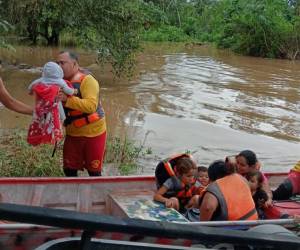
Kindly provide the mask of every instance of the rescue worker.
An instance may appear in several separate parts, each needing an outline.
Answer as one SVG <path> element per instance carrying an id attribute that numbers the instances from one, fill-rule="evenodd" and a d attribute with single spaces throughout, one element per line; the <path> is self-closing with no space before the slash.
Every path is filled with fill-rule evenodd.
<path id="1" fill-rule="evenodd" d="M 92 75 L 83 73 L 80 69 L 77 56 L 75 53 L 68 51 L 61 51 L 57 58 L 57 62 L 63 70 L 64 75 L 64 79 L 69 81 L 76 90 L 77 88 L 77 95 L 69 96 L 60 91 L 59 97 L 67 110 L 65 123 L 66 129 L 66 137 L 63 150 L 63 165 L 65 176 L 78 176 L 78 170 L 87 170 L 90 176 L 101 176 L 102 166 L 104 156 L 106 141 L 106 124 L 104 112 L 100 99 L 99 83 Z"/>
<path id="2" fill-rule="evenodd" d="M 227 168 L 224 161 L 219 160 L 214 162 L 209 166 L 208 171 L 209 178 L 211 182 L 207 187 L 202 200 L 200 208 L 200 221 L 215 221 L 224 220 L 228 221 L 235 220 L 256 220 L 258 217 L 251 193 L 249 185 L 245 178 L 233 172 Z"/>

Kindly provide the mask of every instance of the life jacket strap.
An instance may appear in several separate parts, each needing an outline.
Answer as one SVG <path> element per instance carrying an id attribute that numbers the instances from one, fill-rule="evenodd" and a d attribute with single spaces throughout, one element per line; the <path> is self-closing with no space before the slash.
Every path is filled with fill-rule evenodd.
<path id="1" fill-rule="evenodd" d="M 166 162 L 164 162 L 164 166 L 167 172 L 170 177 L 173 176 L 175 176 L 175 173 L 172 167 L 170 162 L 168 161 Z"/>
<path id="2" fill-rule="evenodd" d="M 69 116 L 65 119 L 64 124 L 66 126 L 72 123 L 75 127 L 79 128 L 83 126 L 97 121 L 100 120 L 100 117 L 98 113 L 96 111 L 95 113 L 89 114 L 84 113 L 84 114 L 76 116 Z"/>

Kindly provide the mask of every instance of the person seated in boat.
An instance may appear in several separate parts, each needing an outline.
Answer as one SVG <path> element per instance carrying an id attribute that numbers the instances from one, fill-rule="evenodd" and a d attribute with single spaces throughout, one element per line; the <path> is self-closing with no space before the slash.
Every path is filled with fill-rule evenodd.
<path id="1" fill-rule="evenodd" d="M 268 195 L 267 194 L 262 188 L 263 183 L 264 179 L 262 173 L 259 171 L 252 171 L 254 172 L 250 172 L 246 175 L 246 179 L 248 180 L 250 188 L 255 205 L 258 215 L 259 219 L 263 219 L 265 218 L 264 214 L 263 207 L 265 203 L 268 199 Z"/>
<path id="2" fill-rule="evenodd" d="M 226 156 L 225 161 L 226 166 L 229 170 L 230 168 L 232 172 L 236 172 L 237 170 L 236 155 L 231 155 L 233 156 Z"/>
<path id="3" fill-rule="evenodd" d="M 298 161 L 298 162 L 290 171 L 287 178 L 273 191 L 273 199 L 276 200 L 286 200 L 290 198 L 292 196 L 298 194 L 300 194 L 300 161 Z"/>
<path id="4" fill-rule="evenodd" d="M 186 206 L 186 211 L 184 215 L 188 220 L 193 222 L 198 221 L 199 221 L 199 216 L 200 212 L 199 209 L 199 205 L 201 201 L 202 195 L 203 195 L 205 190 L 209 183 L 208 170 L 208 168 L 204 166 L 198 166 L 197 169 L 195 185 L 196 189 L 196 195 L 195 195 L 191 198 Z"/>
<path id="5" fill-rule="evenodd" d="M 214 162 L 209 166 L 208 171 L 210 182 L 205 191 L 202 200 L 200 207 L 200 221 L 218 221 L 223 220 L 227 221 L 238 220 L 254 220 L 258 219 L 257 213 L 248 182 L 245 178 L 238 174 L 233 172 L 231 168 L 227 168 L 224 160 L 219 160 Z"/>
<path id="6" fill-rule="evenodd" d="M 193 196 L 197 190 L 194 184 L 196 179 L 194 178 L 196 165 L 190 158 L 186 157 L 182 157 L 176 161 L 176 165 L 174 167 L 174 173 L 176 174 L 171 176 L 162 184 L 154 195 L 153 200 L 164 203 L 167 208 L 173 208 L 182 213 L 185 211 L 185 207 Z"/>
<path id="7" fill-rule="evenodd" d="M 193 163 L 194 167 L 195 171 L 197 169 L 196 163 L 194 161 L 191 155 L 189 154 L 181 153 L 183 154 L 177 154 L 163 160 L 158 163 L 155 170 L 155 176 L 157 189 L 159 189 L 164 183 L 167 179 L 174 176 L 175 177 L 176 177 L 175 174 L 177 162 L 182 158 L 190 158 Z M 196 171 L 195 172 L 195 176 L 196 175 Z"/>
<path id="8" fill-rule="evenodd" d="M 198 166 L 197 169 L 196 180 L 195 185 L 197 189 L 196 193 L 199 195 L 203 192 L 209 183 L 208 171 L 207 167 L 203 166 Z"/>
<path id="9" fill-rule="evenodd" d="M 47 62 L 43 68 L 42 77 L 37 79 L 30 84 L 28 88 L 30 94 L 35 94 L 36 102 L 32 121 L 29 127 L 27 142 L 33 146 L 43 143 L 49 143 L 54 144 L 63 138 L 62 123 L 65 118 L 65 113 L 62 104 L 58 99 L 58 95 L 61 88 L 64 93 L 71 95 L 76 94 L 75 89 L 69 86 L 63 78 L 63 70 L 56 62 Z"/>
<path id="10" fill-rule="evenodd" d="M 261 165 L 261 164 L 258 160 L 256 155 L 253 151 L 249 150 L 242 150 L 236 157 L 236 172 L 244 177 L 249 173 L 255 171 L 260 171 Z M 272 206 L 272 193 L 269 185 L 268 180 L 264 174 L 262 172 L 263 177 L 263 181 L 262 188 L 267 194 L 269 199 L 265 202 L 264 206 L 267 207 Z"/>

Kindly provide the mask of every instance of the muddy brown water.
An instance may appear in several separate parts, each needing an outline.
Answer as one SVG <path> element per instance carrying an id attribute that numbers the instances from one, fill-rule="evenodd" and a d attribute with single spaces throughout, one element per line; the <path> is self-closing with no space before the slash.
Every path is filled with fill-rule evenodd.
<path id="1" fill-rule="evenodd" d="M 114 79 L 108 68 L 102 70 L 95 62 L 95 55 L 91 52 L 79 50 L 80 64 L 92 71 L 100 83 L 102 100 L 107 115 L 108 131 L 111 135 L 126 135 L 135 140 L 137 145 L 143 144 L 145 148 L 151 148 L 153 153 L 140 163 L 144 166 L 143 173 L 152 173 L 157 161 L 173 153 L 185 151 L 192 152 L 199 164 L 207 165 L 214 160 L 224 158 L 225 155 L 233 155 L 244 149 L 251 149 L 256 152 L 263 165 L 264 171 L 287 171 L 296 161 L 300 160 L 300 62 L 239 56 L 229 52 L 215 49 L 207 46 L 187 46 L 183 44 L 146 44 L 143 51 L 138 58 L 138 65 L 132 80 Z M 13 96 L 33 106 L 33 98 L 27 94 L 27 87 L 31 81 L 40 76 L 39 67 L 49 60 L 53 60 L 60 48 L 49 48 L 17 47 L 15 52 L 0 51 L 0 59 L 11 64 L 28 64 L 34 68 L 28 69 L 20 69 L 10 65 L 4 65 L 1 71 L 1 75 Z M 27 128 L 31 118 L 7 110 L 2 107 L 0 111 L 0 129 Z"/>

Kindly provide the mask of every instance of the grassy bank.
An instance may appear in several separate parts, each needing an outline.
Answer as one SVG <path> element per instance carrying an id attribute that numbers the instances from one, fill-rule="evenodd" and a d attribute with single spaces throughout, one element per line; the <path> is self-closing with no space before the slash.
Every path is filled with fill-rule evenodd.
<path id="1" fill-rule="evenodd" d="M 52 158 L 53 146 L 51 145 L 42 145 L 35 147 L 30 146 L 26 141 L 26 131 L 22 130 L 10 130 L 0 137 L 0 177 L 21 177 L 26 176 L 35 177 L 58 176 L 63 176 L 62 165 L 62 143 L 59 144 L 54 156 Z M 115 174 L 127 175 L 136 173 L 139 169 L 137 162 L 139 158 L 151 153 L 151 149 L 145 149 L 143 144 L 137 146 L 135 142 L 126 138 L 112 137 L 114 138 L 108 138 L 105 160 L 105 164 L 109 164 L 110 168 L 113 166 Z M 104 173 L 106 168 L 104 164 Z"/>

